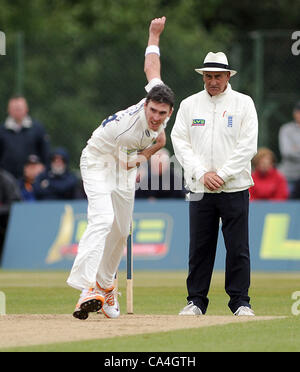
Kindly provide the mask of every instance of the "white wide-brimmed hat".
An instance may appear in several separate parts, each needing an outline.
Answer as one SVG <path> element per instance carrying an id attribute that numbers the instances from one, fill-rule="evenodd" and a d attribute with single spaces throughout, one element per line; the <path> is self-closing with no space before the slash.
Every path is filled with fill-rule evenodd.
<path id="1" fill-rule="evenodd" d="M 203 74 L 204 71 L 209 71 L 213 72 L 220 71 L 228 71 L 230 72 L 230 76 L 234 76 L 237 72 L 237 71 L 231 69 L 228 63 L 228 61 L 226 55 L 222 52 L 212 53 L 214 52 L 209 52 L 204 59 L 203 68 L 199 68 L 194 70 L 198 73 Z"/>

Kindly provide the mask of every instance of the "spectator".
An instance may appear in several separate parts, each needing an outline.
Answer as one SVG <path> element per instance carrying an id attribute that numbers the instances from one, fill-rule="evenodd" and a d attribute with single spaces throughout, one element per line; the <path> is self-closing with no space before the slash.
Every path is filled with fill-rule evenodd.
<path id="1" fill-rule="evenodd" d="M 46 200 L 53 199 L 51 200 L 62 199 L 75 199 L 77 191 L 78 183 L 78 179 L 68 168 L 69 157 L 67 151 L 61 148 L 57 148 L 52 154 L 50 158 L 50 167 L 43 172 L 38 176 L 34 185 L 34 191 L 37 199 L 42 200 Z"/>
<path id="2" fill-rule="evenodd" d="M 170 155 L 168 149 L 163 148 L 151 157 L 151 158 L 145 167 L 140 168 L 137 179 L 138 188 L 136 191 L 136 198 L 147 198 L 151 199 L 164 198 L 184 198 L 185 194 L 183 184 L 183 178 L 176 174 L 173 167 L 170 166 Z"/>
<path id="3" fill-rule="evenodd" d="M 19 201 L 21 198 L 19 189 L 16 181 L 13 176 L 4 170 L 0 168 L 0 262 L 1 258 L 4 240 L 8 221 L 11 204 L 15 201 Z"/>
<path id="4" fill-rule="evenodd" d="M 280 128 L 279 135 L 279 146 L 282 158 L 282 161 L 280 165 L 279 169 L 285 176 L 288 182 L 290 192 L 292 193 L 294 185 L 300 178 L 300 101 L 296 103 L 293 112 L 293 121 L 285 124 Z"/>
<path id="5" fill-rule="evenodd" d="M 29 109 L 25 98 L 20 96 L 10 98 L 8 105 L 8 116 L 4 123 L 0 128 L 0 153 L 1 161 L 0 166 L 13 175 L 16 179 L 20 179 L 23 175 L 23 170 L 26 160 L 30 154 L 34 154 L 40 157 L 41 161 L 45 164 L 47 163 L 49 152 L 49 141 L 43 126 L 38 122 L 32 119 L 28 114 Z"/>
<path id="6" fill-rule="evenodd" d="M 44 166 L 37 155 L 29 155 L 29 156 L 24 166 L 24 170 L 23 177 L 19 182 L 22 200 L 25 201 L 34 201 L 36 200 L 35 191 L 34 193 L 33 185 L 38 175 L 43 172 L 45 168 Z"/>
<path id="7" fill-rule="evenodd" d="M 250 188 L 250 200 L 272 200 L 283 201 L 287 199 L 289 194 L 287 182 L 283 174 L 276 169 L 275 165 L 276 161 L 275 156 L 273 152 L 267 148 L 261 148 L 253 159 L 252 163 L 255 171 L 251 174 L 254 182 L 254 186 Z"/>

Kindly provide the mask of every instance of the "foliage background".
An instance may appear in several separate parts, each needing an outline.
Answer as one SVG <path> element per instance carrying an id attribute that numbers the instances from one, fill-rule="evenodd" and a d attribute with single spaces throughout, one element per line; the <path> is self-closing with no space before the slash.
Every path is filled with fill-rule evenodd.
<path id="1" fill-rule="evenodd" d="M 291 52 L 291 33 L 299 28 L 300 1 L 294 0 L 289 1 L 277 0 L 231 2 L 227 0 L 85 0 L 38 0 L 20 1 L 0 0 L 0 30 L 5 32 L 7 40 L 6 55 L 0 57 L 1 82 L 0 87 L 0 119 L 2 123 L 5 118 L 8 98 L 15 94 L 24 94 L 29 102 L 31 115 L 42 122 L 50 135 L 52 146 L 64 146 L 70 151 L 72 168 L 77 168 L 81 151 L 92 132 L 105 117 L 140 100 L 145 95 L 144 86 L 146 82 L 143 70 L 144 52 L 148 36 L 148 27 L 152 18 L 166 15 L 167 25 L 161 40 L 162 75 L 165 82 L 172 87 L 176 94 L 176 109 L 183 98 L 204 88 L 200 77 L 193 69 L 199 67 L 208 51 L 222 51 L 227 52 L 231 65 L 240 72 L 231 82 L 234 88 L 251 95 L 254 99 L 258 110 L 260 122 L 260 145 L 270 146 L 279 156 L 277 135 L 281 123 L 291 120 L 291 111 L 296 100 L 300 99 L 299 88 L 300 83 L 299 68 L 300 56 L 293 56 Z M 175 119 L 174 114 L 167 129 L 169 134 Z M 173 154 L 169 135 L 167 146 Z"/>

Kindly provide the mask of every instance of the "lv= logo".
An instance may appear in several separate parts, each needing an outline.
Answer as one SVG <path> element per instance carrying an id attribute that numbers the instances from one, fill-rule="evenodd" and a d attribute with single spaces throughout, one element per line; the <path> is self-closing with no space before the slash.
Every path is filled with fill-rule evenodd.
<path id="1" fill-rule="evenodd" d="M 263 232 L 261 248 L 260 257 L 263 259 L 270 259 L 293 260 L 300 260 L 300 240 L 288 239 L 288 234 L 290 226 L 290 214 L 268 214 L 265 219 L 265 223 Z"/>
<path id="2" fill-rule="evenodd" d="M 61 218 L 60 225 L 58 233 L 54 242 L 50 248 L 46 260 L 47 263 L 50 264 L 60 261 L 62 258 L 62 249 L 67 246 L 71 244 L 74 231 L 74 213 L 72 208 L 70 205 L 66 205 L 65 210 Z"/>

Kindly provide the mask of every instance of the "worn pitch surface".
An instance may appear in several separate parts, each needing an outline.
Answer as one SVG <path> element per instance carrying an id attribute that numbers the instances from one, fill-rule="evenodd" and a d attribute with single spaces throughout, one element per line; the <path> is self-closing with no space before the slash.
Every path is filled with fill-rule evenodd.
<path id="1" fill-rule="evenodd" d="M 194 328 L 198 328 L 231 323 L 249 322 L 274 319 L 280 317 L 268 316 L 245 317 L 225 316 L 200 316 L 196 317 L 172 315 L 123 315 L 116 319 L 108 319 L 99 314 L 90 314 L 89 318 L 83 321 L 73 318 L 72 315 L 24 314 L 10 315 L 0 316 L 0 348 L 22 346 L 36 345 L 87 340 L 108 338 L 159 332 L 165 332 L 183 329 Z"/>

